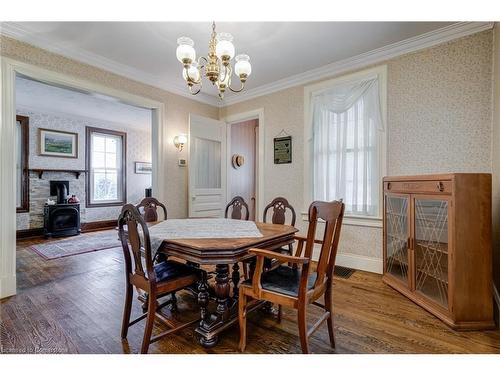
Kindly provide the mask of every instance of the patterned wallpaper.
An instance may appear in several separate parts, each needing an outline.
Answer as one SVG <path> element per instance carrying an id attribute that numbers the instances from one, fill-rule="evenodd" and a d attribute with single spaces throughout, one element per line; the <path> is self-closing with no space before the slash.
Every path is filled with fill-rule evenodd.
<path id="1" fill-rule="evenodd" d="M 24 109 L 18 109 L 16 113 L 29 117 L 29 169 L 41 168 L 56 169 L 85 169 L 85 130 L 86 126 L 122 131 L 127 132 L 127 202 L 138 203 L 144 196 L 144 189 L 151 186 L 151 175 L 134 173 L 134 161 L 151 162 L 151 134 L 149 130 L 141 131 L 128 129 L 122 125 L 109 122 L 98 121 L 70 115 L 45 113 Z M 63 173 L 48 173 L 44 174 L 41 181 L 36 173 L 30 173 L 30 213 L 17 214 L 17 223 L 18 229 L 38 228 L 43 226 L 43 205 L 49 194 L 49 180 L 70 180 L 70 194 L 75 194 L 81 199 L 81 216 L 82 222 L 108 220 L 117 218 L 121 207 L 95 208 L 85 208 L 85 176 L 83 175 L 77 180 L 73 174 Z M 38 155 L 39 145 L 39 139 L 38 128 L 55 129 L 78 133 L 78 159 L 50 157 Z"/>
<path id="2" fill-rule="evenodd" d="M 392 59 L 376 65 L 388 64 L 388 174 L 396 175 L 447 172 L 491 172 L 491 112 L 492 34 L 490 30 Z M 269 201 L 277 195 L 285 195 L 296 209 L 303 210 L 303 86 L 298 86 L 230 106 L 221 110 L 221 117 L 261 108 L 265 111 L 266 157 L 268 161 L 265 166 L 265 200 Z M 382 229 L 347 225 L 343 229 L 339 252 L 382 259 Z M 283 129 L 293 137 L 293 164 L 275 165 L 270 160 L 273 151 L 272 138 Z M 301 231 L 305 231 L 305 223 L 301 222 Z"/>
<path id="3" fill-rule="evenodd" d="M 67 58 L 16 40 L 11 38 L 0 35 L 0 55 L 47 69 L 101 84 L 106 86 L 165 103 L 167 131 L 166 130 L 167 145 L 166 154 L 167 166 L 160 177 L 164 179 L 167 190 L 166 194 L 169 217 L 180 218 L 187 216 L 187 168 L 178 167 L 178 158 L 187 158 L 185 150 L 179 153 L 172 143 L 173 138 L 179 134 L 188 132 L 188 119 L 190 113 L 208 117 L 218 119 L 218 108 L 189 99 L 143 83 Z"/>

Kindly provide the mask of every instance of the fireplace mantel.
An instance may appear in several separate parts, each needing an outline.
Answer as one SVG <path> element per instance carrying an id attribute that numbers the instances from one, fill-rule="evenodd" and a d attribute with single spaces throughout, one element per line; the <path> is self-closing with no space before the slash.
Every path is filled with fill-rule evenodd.
<path id="1" fill-rule="evenodd" d="M 60 169 L 47 169 L 43 168 L 45 169 L 29 169 L 30 172 L 34 172 L 39 174 L 38 175 L 39 179 L 41 179 L 43 175 L 44 172 L 57 172 L 74 173 L 77 179 L 79 178 L 82 173 L 86 173 L 88 171 L 86 170 L 80 170 Z"/>

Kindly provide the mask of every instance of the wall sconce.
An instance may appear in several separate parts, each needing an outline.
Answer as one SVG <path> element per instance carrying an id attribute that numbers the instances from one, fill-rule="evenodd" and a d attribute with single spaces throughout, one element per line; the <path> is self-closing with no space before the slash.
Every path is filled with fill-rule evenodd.
<path id="1" fill-rule="evenodd" d="M 182 151 L 182 150 L 184 146 L 187 142 L 187 135 L 185 134 L 180 134 L 176 136 L 175 136 L 173 140 L 173 142 L 175 146 L 179 151 L 179 152 Z"/>

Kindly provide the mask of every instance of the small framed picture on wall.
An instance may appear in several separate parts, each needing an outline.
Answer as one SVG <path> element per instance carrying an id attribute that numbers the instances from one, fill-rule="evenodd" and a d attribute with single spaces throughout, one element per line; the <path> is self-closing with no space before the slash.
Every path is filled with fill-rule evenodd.
<path id="1" fill-rule="evenodd" d="M 76 133 L 67 132 L 56 130 L 45 129 L 39 128 L 39 145 L 40 155 L 45 156 L 76 158 L 78 157 L 78 134 Z"/>
<path id="2" fill-rule="evenodd" d="M 135 173 L 138 174 L 152 174 L 152 163 L 148 162 L 135 162 Z"/>
<path id="3" fill-rule="evenodd" d="M 287 164 L 292 163 L 292 136 L 287 136 L 285 137 L 280 137 L 274 138 L 274 164 Z"/>

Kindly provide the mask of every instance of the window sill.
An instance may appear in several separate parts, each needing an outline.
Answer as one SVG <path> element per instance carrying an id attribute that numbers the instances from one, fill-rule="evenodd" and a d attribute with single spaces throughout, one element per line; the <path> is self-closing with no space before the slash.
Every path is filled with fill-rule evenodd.
<path id="1" fill-rule="evenodd" d="M 383 228 L 383 222 L 382 218 L 367 217 L 361 216 L 357 216 L 351 215 L 353 216 L 344 216 L 343 223 L 344 225 L 357 226 L 368 227 Z M 308 221 L 308 212 L 302 212 L 301 215 L 303 221 Z"/>
<path id="2" fill-rule="evenodd" d="M 97 203 L 91 203 L 87 202 L 86 204 L 86 208 L 101 208 L 105 207 L 122 206 L 126 204 L 126 202 L 115 202 Z"/>

